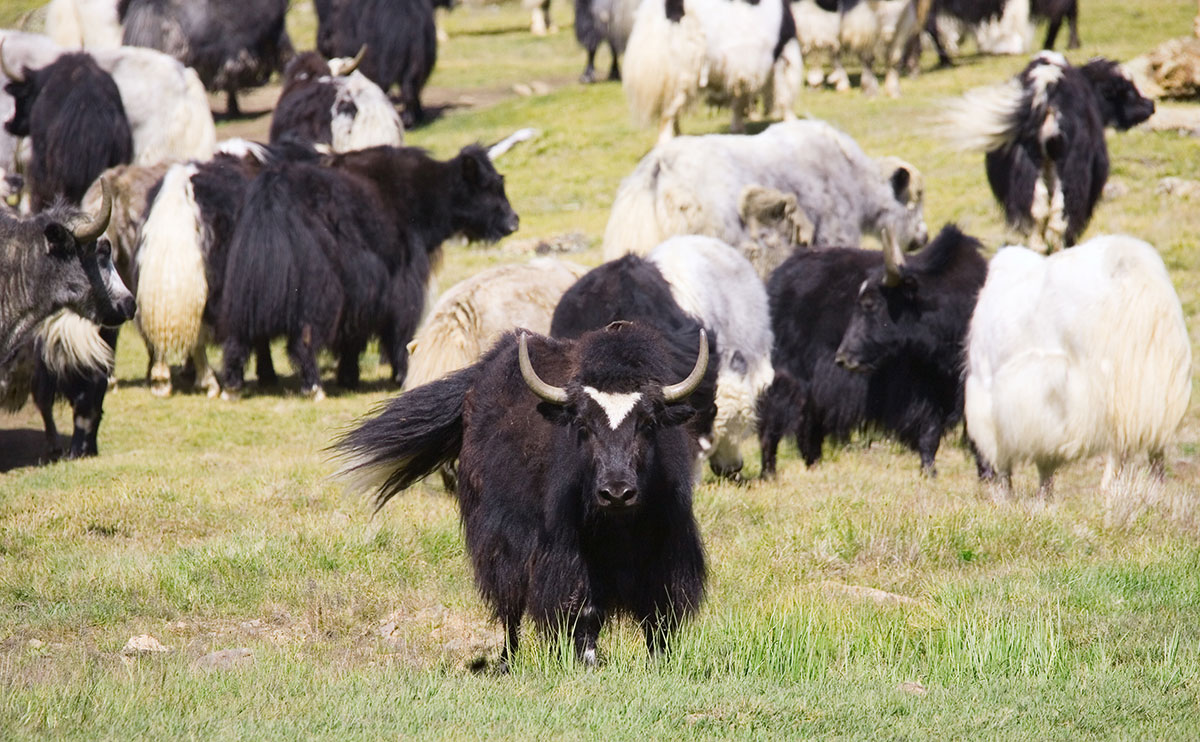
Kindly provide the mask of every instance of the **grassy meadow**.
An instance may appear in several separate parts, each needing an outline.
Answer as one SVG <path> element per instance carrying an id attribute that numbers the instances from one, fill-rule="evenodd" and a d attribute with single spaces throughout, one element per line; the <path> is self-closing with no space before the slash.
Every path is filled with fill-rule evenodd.
<path id="1" fill-rule="evenodd" d="M 782 447 L 777 480 L 736 485 L 705 476 L 694 499 L 712 570 L 706 604 L 663 661 L 649 662 L 636 626 L 612 621 L 601 636 L 602 666 L 587 671 L 530 631 L 509 677 L 470 671 L 479 657 L 494 657 L 502 638 L 473 586 L 453 499 L 430 479 L 378 512 L 331 481 L 325 448 L 338 433 L 395 393 L 368 352 L 363 392 L 342 393 L 326 358 L 329 399 L 315 405 L 303 398 L 280 345 L 274 349 L 284 385 L 228 404 L 188 392 L 157 400 L 145 388 L 146 353 L 134 330 L 126 329 L 118 353 L 119 388 L 107 398 L 98 459 L 41 465 L 41 420 L 32 406 L 0 420 L 0 739 L 757 738 L 1197 738 L 1200 731 L 1200 394 L 1185 419 L 1162 486 L 1132 474 L 1112 493 L 1099 490 L 1102 462 L 1086 461 L 1061 470 L 1052 502 L 1037 503 L 1033 467 L 1017 472 L 1018 500 L 996 505 L 980 485 L 957 430 L 944 440 L 935 481 L 920 476 L 918 457 L 885 440 L 866 437 L 827 450 L 824 462 L 807 472 L 790 443 Z M 570 258 L 595 265 L 608 209 L 620 179 L 653 144 L 654 133 L 632 126 L 619 84 L 578 85 L 584 57 L 570 31 L 571 5 L 555 0 L 556 34 L 534 39 L 520 5 L 463 6 L 441 17 L 448 32 L 425 98 L 441 115 L 406 138 L 444 158 L 471 141 L 493 142 L 526 125 L 541 133 L 499 159 L 522 230 L 498 245 L 449 245 L 440 277 L 443 288 L 486 266 L 525 259 L 535 241 L 580 231 L 591 246 Z M 993 250 L 1009 238 L 986 183 L 980 155 L 953 152 L 939 134 L 936 113 L 943 99 L 1014 74 L 1026 60 L 966 55 L 954 69 L 934 71 L 927 52 L 924 75 L 903 79 L 901 100 L 805 90 L 796 112 L 828 120 L 853 135 L 869 154 L 902 156 L 924 172 L 929 229 L 954 220 Z M 1200 339 L 1200 203 L 1158 192 L 1163 177 L 1200 178 L 1200 142 L 1175 134 L 1137 130 L 1110 136 L 1113 196 L 1101 204 L 1086 236 L 1125 231 L 1157 245 L 1171 273 L 1195 339 Z M 1191 29 L 1191 0 L 1090 0 L 1082 4 L 1078 62 L 1098 54 L 1126 60 Z M 294 1 L 289 23 L 298 48 L 310 48 L 315 31 L 311 5 Z M 700 108 L 683 120 L 685 134 L 725 131 L 729 114 Z M 170 651 L 125 657 L 126 640 L 147 633 Z M 267 136 L 265 118 L 220 125 L 219 133 Z M 278 91 L 274 86 L 248 98 L 247 110 L 267 110 Z M 12 23 L 31 3 L 0 1 L 0 22 Z M 239 650 L 228 666 L 211 667 L 203 658 L 216 650 Z M 758 474 L 758 447 L 746 443 L 747 475 Z M 70 409 L 59 406 L 58 424 L 69 431 Z"/>

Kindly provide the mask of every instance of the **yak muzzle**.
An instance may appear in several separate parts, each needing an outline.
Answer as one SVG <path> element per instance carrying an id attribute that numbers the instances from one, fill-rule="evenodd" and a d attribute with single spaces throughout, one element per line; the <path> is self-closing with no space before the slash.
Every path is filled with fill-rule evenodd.
<path id="1" fill-rule="evenodd" d="M 638 491 L 635 485 L 621 480 L 601 485 L 597 488 L 596 495 L 598 503 L 601 507 L 616 510 L 635 507 L 639 502 Z"/>

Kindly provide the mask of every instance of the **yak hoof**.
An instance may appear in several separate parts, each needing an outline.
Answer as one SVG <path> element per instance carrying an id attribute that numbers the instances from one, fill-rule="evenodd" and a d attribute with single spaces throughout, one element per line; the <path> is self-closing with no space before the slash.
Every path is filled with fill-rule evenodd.
<path id="1" fill-rule="evenodd" d="M 233 389 L 227 388 L 220 391 L 220 399 L 227 401 L 238 401 L 241 397 L 241 391 L 238 389 Z"/>
<path id="2" fill-rule="evenodd" d="M 172 392 L 172 386 L 170 380 L 164 381 L 155 380 L 151 382 L 150 391 L 153 396 L 161 398 L 166 398 L 170 396 Z"/>
<path id="3" fill-rule="evenodd" d="M 326 395 L 322 387 L 318 385 L 314 385 L 313 387 L 302 390 L 303 394 L 314 402 L 318 402 L 326 399 Z"/>

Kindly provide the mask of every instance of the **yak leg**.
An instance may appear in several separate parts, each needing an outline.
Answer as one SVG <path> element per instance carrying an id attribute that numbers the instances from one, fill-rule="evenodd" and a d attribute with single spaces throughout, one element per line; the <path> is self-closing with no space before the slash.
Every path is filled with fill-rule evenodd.
<path id="1" fill-rule="evenodd" d="M 251 351 L 250 346 L 239 338 L 229 337 L 223 345 L 224 371 L 222 385 L 221 398 L 229 400 L 238 398 L 244 385 L 244 368 Z"/>
<path id="2" fill-rule="evenodd" d="M 197 344 L 193 347 L 191 355 L 195 373 L 195 388 L 204 389 L 208 398 L 215 398 L 221 393 L 220 384 L 213 369 L 208 363 L 206 347 L 208 334 L 205 330 Z"/>
<path id="3" fill-rule="evenodd" d="M 598 44 L 589 44 L 586 50 L 587 54 L 587 59 L 584 72 L 580 76 L 579 81 L 584 84 L 590 84 L 595 82 L 595 71 L 594 62 Z"/>
<path id="4" fill-rule="evenodd" d="M 102 415 L 102 405 L 108 386 L 108 376 L 104 370 L 89 370 L 84 375 L 72 393 L 73 417 L 74 427 L 70 451 L 68 457 L 72 459 L 98 455 L 97 437 Z"/>
<path id="5" fill-rule="evenodd" d="M 1081 47 L 1081 42 L 1078 33 L 1077 23 L 1078 19 L 1078 9 L 1077 4 L 1072 6 L 1067 14 L 1067 18 L 1069 27 L 1069 34 L 1068 49 L 1077 49 Z M 1198 14 L 1195 29 L 1196 35 L 1200 37 L 1200 14 Z"/>
<path id="6" fill-rule="evenodd" d="M 1038 462 L 1037 467 L 1039 478 L 1039 483 L 1037 491 L 1037 496 L 1041 501 L 1046 502 L 1050 500 L 1053 495 L 1053 480 L 1055 467 L 1049 464 Z"/>
<path id="7" fill-rule="evenodd" d="M 227 105 L 226 116 L 229 118 L 236 118 L 241 116 L 240 107 L 237 98 L 237 89 L 232 83 L 226 88 L 227 100 Z"/>
<path id="8" fill-rule="evenodd" d="M 256 374 L 259 386 L 273 386 L 279 384 L 279 379 L 276 370 L 274 369 L 269 340 L 264 339 L 255 344 Z"/>
<path id="9" fill-rule="evenodd" d="M 531 34 L 538 36 L 543 36 L 548 34 L 552 29 L 552 25 L 550 17 L 550 1 L 546 0 L 538 6 L 533 8 L 531 18 Z"/>
<path id="10" fill-rule="evenodd" d="M 860 80 L 860 84 L 863 94 L 867 96 L 876 96 L 879 92 L 879 85 L 878 80 L 873 70 L 874 56 L 872 53 L 862 53 L 860 57 L 862 68 Z"/>
<path id="11" fill-rule="evenodd" d="M 568 625 L 572 626 L 572 631 L 576 658 L 588 667 L 594 667 L 598 664 L 597 649 L 598 638 L 603 621 L 603 615 L 591 604 L 585 606 L 577 615 L 572 616 Z"/>
<path id="12" fill-rule="evenodd" d="M 346 389 L 357 389 L 360 379 L 359 359 L 366 347 L 366 339 L 361 339 L 356 339 L 344 342 L 339 350 L 337 374 L 337 384 Z"/>
<path id="13" fill-rule="evenodd" d="M 1159 483 L 1163 482 L 1166 476 L 1165 457 L 1165 453 L 1162 449 L 1154 450 L 1149 453 L 1149 464 L 1151 476 Z"/>
<path id="14" fill-rule="evenodd" d="M 312 337 L 313 332 L 310 325 L 304 325 L 298 336 L 289 337 L 287 345 L 288 354 L 301 376 L 301 393 L 315 401 L 320 401 L 324 399 L 325 395 L 321 386 L 316 354 Z"/>
<path id="15" fill-rule="evenodd" d="M 1046 50 L 1053 50 L 1062 22 L 1062 16 L 1056 15 L 1050 19 L 1043 47 Z"/>
<path id="16" fill-rule="evenodd" d="M 163 354 L 157 349 L 153 349 L 150 367 L 148 371 L 150 390 L 154 396 L 165 398 L 170 396 L 172 392 L 171 370 Z"/>
<path id="17" fill-rule="evenodd" d="M 932 479 L 937 478 L 937 472 L 935 464 L 936 454 L 939 448 L 942 431 L 939 426 L 931 426 L 921 433 L 917 446 L 921 461 L 921 468 L 922 474 Z"/>
<path id="18" fill-rule="evenodd" d="M 608 43 L 611 53 L 612 58 L 611 65 L 608 77 L 608 80 L 613 81 L 620 81 L 621 77 L 619 66 L 618 51 L 616 47 L 610 39 Z"/>
<path id="19" fill-rule="evenodd" d="M 741 94 L 734 97 L 732 104 L 732 118 L 729 132 L 737 134 L 745 133 L 745 120 L 750 107 L 750 96 L 747 94 Z"/>
<path id="20" fill-rule="evenodd" d="M 992 500 L 998 504 L 1008 502 L 1012 497 L 1012 476 L 1011 469 L 998 472 L 988 483 L 988 490 L 990 491 Z"/>
<path id="21" fill-rule="evenodd" d="M 43 364 L 40 357 L 37 362 L 37 368 L 34 375 L 32 392 L 35 403 L 42 417 L 48 448 L 48 454 L 51 459 L 58 459 L 63 451 L 59 445 L 57 430 L 53 415 L 53 407 L 57 386 L 57 380 L 47 369 L 43 370 Z"/>
<path id="22" fill-rule="evenodd" d="M 833 70 L 826 79 L 829 83 L 833 84 L 834 88 L 838 92 L 845 92 L 850 90 L 851 86 L 848 75 L 841 61 L 841 52 L 840 49 L 833 54 L 832 66 Z"/>
<path id="23" fill-rule="evenodd" d="M 776 473 L 777 463 L 777 449 L 782 437 L 782 431 L 775 425 L 760 431 L 761 467 L 760 476 L 764 478 L 773 478 Z"/>
<path id="24" fill-rule="evenodd" d="M 496 670 L 502 674 L 507 674 L 510 670 L 512 661 L 518 651 L 519 643 L 520 624 L 523 611 L 507 612 L 503 618 L 505 633 L 505 641 Z"/>

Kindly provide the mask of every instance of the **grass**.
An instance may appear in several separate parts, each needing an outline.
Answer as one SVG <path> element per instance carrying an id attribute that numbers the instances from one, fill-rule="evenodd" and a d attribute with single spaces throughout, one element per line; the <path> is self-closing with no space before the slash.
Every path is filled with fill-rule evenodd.
<path id="1" fill-rule="evenodd" d="M 1052 504 L 1032 504 L 1033 471 L 1017 476 L 1025 498 L 997 506 L 975 482 L 973 465 L 953 434 L 943 443 L 937 480 L 921 479 L 914 455 L 869 436 L 826 451 L 826 461 L 809 472 L 786 445 L 777 480 L 738 486 L 706 478 L 696 491 L 696 509 L 712 568 L 706 604 L 663 661 L 649 662 L 636 627 L 616 620 L 601 635 L 602 668 L 587 672 L 531 631 L 510 677 L 472 674 L 470 662 L 495 653 L 500 638 L 472 584 L 454 503 L 434 482 L 422 483 L 378 514 L 331 483 L 323 449 L 338 432 L 394 393 L 370 352 L 364 366 L 367 390 L 309 404 L 288 375 L 282 393 L 255 393 L 232 405 L 185 393 L 159 401 L 144 387 L 145 350 L 129 330 L 117 353 L 120 388 L 107 400 L 99 459 L 0 472 L 0 738 L 590 738 L 1028 738 L 1194 738 L 1200 728 L 1200 575 L 1200 417 L 1194 404 L 1168 457 L 1170 476 L 1162 489 L 1138 481 L 1110 496 L 1100 493 L 1098 461 L 1063 470 Z M 450 246 L 441 275 L 443 288 L 489 264 L 522 259 L 514 244 L 578 229 L 593 242 L 577 259 L 595 265 L 612 193 L 653 141 L 653 133 L 631 126 L 619 86 L 574 84 L 584 58 L 568 31 L 533 40 L 518 5 L 453 10 L 427 98 L 444 113 L 407 140 L 445 157 L 471 141 L 494 141 L 525 125 L 543 132 L 499 160 L 523 229 L 500 246 Z M 923 171 L 930 228 L 954 220 L 994 249 L 1007 238 L 978 158 L 947 149 L 932 115 L 942 99 L 1014 74 L 1020 58 L 969 58 L 957 67 L 905 80 L 898 102 L 806 90 L 796 107 L 845 129 L 871 153 L 901 155 Z M 1128 190 L 1101 205 L 1088 233 L 1129 232 L 1156 244 L 1165 258 L 1193 329 L 1200 314 L 1200 217 L 1194 203 L 1155 193 L 1164 176 L 1196 177 L 1196 141 L 1175 135 L 1136 131 L 1109 137 L 1114 175 Z M 1083 7 L 1079 61 L 1098 53 L 1126 59 L 1190 28 L 1192 5 L 1177 2 L 1096 0 Z M 37 414 L 30 408 L 1 421 L 0 445 L 39 439 Z M 250 664 L 209 673 L 194 663 L 211 650 L 251 649 Z M 171 649 L 166 654 L 122 659 L 127 638 L 147 632 Z M 724 130 L 727 114 L 699 109 L 682 122 L 689 134 Z M 311 8 L 296 2 L 288 24 L 301 49 L 314 37 Z M 844 585 L 877 588 L 908 599 L 877 603 L 847 590 Z M 522 98 L 513 85 L 546 82 L 551 92 Z M 8 2 L 0 20 L 16 18 L 28 4 Z M 746 444 L 749 474 L 756 474 L 757 449 Z M 558 23 L 571 18 L 566 3 L 555 3 Z M 290 368 L 277 346 L 276 366 Z"/>

